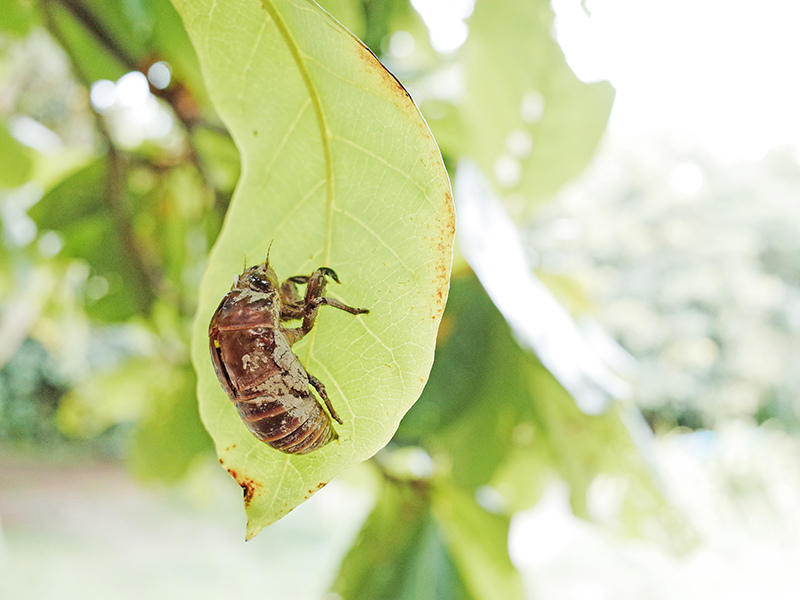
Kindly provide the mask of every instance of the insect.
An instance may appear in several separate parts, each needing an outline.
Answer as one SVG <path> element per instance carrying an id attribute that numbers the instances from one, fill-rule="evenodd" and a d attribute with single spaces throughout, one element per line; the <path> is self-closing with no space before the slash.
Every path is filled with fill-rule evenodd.
<path id="1" fill-rule="evenodd" d="M 293 276 L 280 284 L 267 256 L 264 263 L 246 269 L 236 277 L 232 288 L 222 300 L 210 322 L 209 331 L 210 352 L 218 379 L 237 409 L 246 426 L 258 438 L 277 450 L 292 454 L 306 454 L 323 446 L 338 437 L 330 417 L 342 424 L 321 382 L 307 371 L 290 347 L 310 332 L 314 325 L 320 306 L 327 305 L 355 315 L 368 313 L 368 309 L 354 308 L 324 294 L 328 277 L 340 284 L 337 274 L 331 269 L 323 266 L 308 276 Z M 298 327 L 284 327 L 282 323 L 293 320 L 303 320 Z M 311 391 L 312 386 L 328 409 L 326 413 Z M 304 296 L 300 294 L 299 285 L 306 285 Z"/>

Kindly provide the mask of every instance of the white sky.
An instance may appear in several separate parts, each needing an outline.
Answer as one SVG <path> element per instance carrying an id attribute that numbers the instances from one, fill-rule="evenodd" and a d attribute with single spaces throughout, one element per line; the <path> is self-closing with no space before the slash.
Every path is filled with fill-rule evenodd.
<path id="1" fill-rule="evenodd" d="M 583 80 L 607 79 L 617 88 L 617 96 L 609 127 L 612 134 L 626 136 L 651 131 L 674 131 L 705 145 L 723 159 L 756 159 L 775 145 L 790 144 L 800 147 L 800 1 L 788 0 L 588 0 L 589 18 L 576 0 L 552 0 L 557 16 L 557 34 L 571 66 Z"/>

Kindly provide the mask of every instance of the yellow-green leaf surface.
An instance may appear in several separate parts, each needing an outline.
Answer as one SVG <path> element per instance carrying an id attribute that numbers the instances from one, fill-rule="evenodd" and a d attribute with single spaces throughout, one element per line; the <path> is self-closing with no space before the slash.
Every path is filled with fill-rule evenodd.
<path id="1" fill-rule="evenodd" d="M 400 420 L 421 393 L 432 363 L 434 340 L 447 294 L 454 222 L 449 184 L 437 146 L 411 98 L 362 43 L 310 0 L 174 0 L 199 56 L 210 97 L 242 154 L 242 176 L 202 281 L 192 346 L 202 418 L 215 442 L 221 462 L 244 489 L 249 538 L 305 500 L 343 470 L 371 456 L 390 440 Z M 324 306 L 314 330 L 293 348 L 309 372 L 321 379 L 345 424 L 337 427 L 340 439 L 306 456 L 287 456 L 259 442 L 248 432 L 215 377 L 208 353 L 207 327 L 213 312 L 245 260 L 250 264 L 262 262 L 271 243 L 270 261 L 280 278 L 309 273 L 321 265 L 335 269 L 343 284 L 328 287 L 328 292 L 351 305 L 370 309 L 370 313 L 356 317 Z"/>

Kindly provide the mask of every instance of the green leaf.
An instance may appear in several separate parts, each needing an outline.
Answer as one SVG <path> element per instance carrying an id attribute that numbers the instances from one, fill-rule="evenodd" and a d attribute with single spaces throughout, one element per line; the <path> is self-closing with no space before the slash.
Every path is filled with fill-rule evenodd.
<path id="1" fill-rule="evenodd" d="M 33 20 L 32 4 L 31 0 L 0 0 L 0 31 L 17 36 L 24 36 L 30 31 Z"/>
<path id="2" fill-rule="evenodd" d="M 454 222 L 449 184 L 436 143 L 407 93 L 366 47 L 315 4 L 306 0 L 225 3 L 174 1 L 195 46 L 212 101 L 239 148 L 243 163 L 243 173 L 201 284 L 192 347 L 202 417 L 215 442 L 221 462 L 245 489 L 249 538 L 305 500 L 343 470 L 371 456 L 390 440 L 401 418 L 421 393 L 431 366 L 435 336 L 447 294 Z M 261 262 L 272 242 L 270 260 L 281 278 L 308 273 L 323 265 L 336 269 L 344 285 L 330 290 L 351 305 L 371 309 L 369 314 L 356 317 L 335 310 L 322 310 L 315 330 L 294 348 L 304 365 L 327 385 L 332 402 L 344 420 L 337 441 L 306 456 L 288 456 L 275 451 L 249 434 L 215 377 L 208 352 L 207 328 L 210 318 L 244 261 Z"/>
<path id="3" fill-rule="evenodd" d="M 508 534 L 511 518 L 490 513 L 480 506 L 473 498 L 454 486 L 439 482 L 433 489 L 432 498 L 432 509 L 437 521 L 444 532 L 446 540 L 461 575 L 473 597 L 483 600 L 512 600 L 525 598 L 522 581 L 508 554 Z"/>
<path id="4" fill-rule="evenodd" d="M 606 126 L 614 98 L 614 89 L 606 82 L 587 84 L 579 81 L 566 62 L 560 47 L 552 37 L 553 15 L 549 0 L 509 0 L 502 2 L 478 0 L 469 22 L 470 33 L 463 47 L 461 59 L 466 79 L 465 94 L 459 109 L 468 152 L 492 178 L 495 189 L 504 193 L 506 202 L 511 201 L 517 210 L 531 207 L 550 197 L 563 185 L 583 170 L 593 155 Z"/>
<path id="5" fill-rule="evenodd" d="M 171 383 L 170 388 L 156 387 L 149 396 L 144 414 L 137 424 L 128 458 L 131 469 L 136 476 L 143 480 L 175 481 L 184 475 L 197 455 L 209 451 L 211 447 L 210 440 L 200 420 L 194 391 L 196 383 L 193 371 L 176 367 L 167 372 Z"/>
<path id="6" fill-rule="evenodd" d="M 470 598 L 457 572 L 451 555 L 430 511 L 429 485 L 422 482 L 403 482 L 387 480 L 383 483 L 377 503 L 343 562 L 333 589 L 343 600 L 418 600 L 447 598 L 454 600 Z"/>
<path id="7" fill-rule="evenodd" d="M 428 382 L 419 400 L 404 417 L 394 441 L 405 444 L 419 444 L 425 439 L 436 435 L 455 421 L 469 415 L 475 404 L 481 401 L 487 373 L 487 360 L 493 356 L 492 338 L 494 326 L 506 327 L 503 318 L 494 307 L 475 276 L 470 274 L 452 278 L 448 301 L 438 336 L 435 359 Z"/>
<path id="8" fill-rule="evenodd" d="M 532 428 L 534 400 L 526 372 L 535 360 L 520 348 L 514 339 L 504 318 L 493 304 L 473 273 L 453 279 L 431 376 L 420 400 L 404 419 L 397 437 L 399 442 L 421 444 L 439 461 L 450 466 L 451 476 L 460 487 L 472 491 L 489 483 L 494 473 L 524 436 L 514 435 L 517 426 Z"/>
<path id="9" fill-rule="evenodd" d="M 377 503 L 340 568 L 334 591 L 344 599 L 406 600 L 447 599 L 513 600 L 523 598 L 522 582 L 508 555 L 507 544 L 509 518 L 487 512 L 469 496 L 446 481 L 403 481 L 387 478 L 383 483 Z"/>
<path id="10" fill-rule="evenodd" d="M 580 410 L 571 396 L 531 352 L 520 347 L 506 322 L 472 273 L 453 279 L 431 376 L 420 401 L 406 414 L 395 441 L 405 444 L 419 444 L 428 450 L 438 465 L 445 465 L 454 483 L 469 494 L 480 493 L 482 485 L 496 494 L 497 508 L 507 514 L 532 507 L 550 482 L 559 477 L 568 484 L 573 510 L 580 516 L 588 517 L 587 494 L 591 483 L 601 474 L 623 478 L 630 492 L 624 497 L 623 526 L 626 532 L 641 532 L 655 523 L 647 517 L 655 510 L 662 518 L 657 525 L 676 531 L 681 527 L 655 484 L 653 476 L 636 443 L 636 426 L 635 409 L 619 401 L 601 415 L 588 415 Z"/>
<path id="11" fill-rule="evenodd" d="M 65 50 L 73 60 L 78 73 L 90 83 L 102 79 L 116 80 L 131 69 L 120 57 L 109 52 L 87 28 L 84 24 L 77 19 L 72 12 L 68 10 L 60 3 L 42 3 L 43 11 L 50 13 L 52 22 L 59 36 L 59 42 L 63 45 Z M 124 34 L 119 28 L 120 33 L 114 38 L 122 44 L 128 44 L 134 36 Z M 113 14 L 117 12 L 113 6 L 107 11 Z M 104 25 L 110 24 L 103 20 Z M 110 5 L 115 3 L 104 3 Z"/>
<path id="12" fill-rule="evenodd" d="M 113 218 L 109 215 L 111 211 L 108 201 L 108 165 L 106 159 L 100 159 L 72 173 L 46 194 L 29 212 L 40 231 L 55 230 L 63 236 L 64 244 L 61 255 L 66 257 L 83 259 L 92 267 L 92 275 L 103 277 L 108 285 L 107 293 L 87 306 L 87 313 L 94 318 L 105 321 L 122 321 L 137 313 L 145 305 L 146 299 L 141 290 L 129 282 L 135 281 L 132 267 L 124 250 L 121 236 Z"/>
<path id="13" fill-rule="evenodd" d="M 208 103 L 207 94 L 203 84 L 197 57 L 193 47 L 179 16 L 169 0 L 146 0 L 146 9 L 152 28 L 149 45 L 158 49 L 160 54 L 158 58 L 168 61 L 172 72 L 172 80 L 188 86 L 191 90 L 193 99 L 200 106 L 205 107 Z"/>
<path id="14" fill-rule="evenodd" d="M 0 122 L 0 189 L 7 188 L 12 188 L 20 186 L 28 180 L 32 167 L 32 162 L 28 149 L 17 141 L 9 132 L 5 125 Z"/>

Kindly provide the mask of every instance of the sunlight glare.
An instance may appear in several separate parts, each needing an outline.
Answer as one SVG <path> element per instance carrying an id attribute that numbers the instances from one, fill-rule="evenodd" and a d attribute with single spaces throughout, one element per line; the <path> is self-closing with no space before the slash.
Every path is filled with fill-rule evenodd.
<path id="1" fill-rule="evenodd" d="M 99 112 L 107 110 L 113 106 L 117 99 L 117 88 L 115 83 L 109 80 L 102 79 L 93 83 L 90 90 L 90 100 L 93 107 Z"/>
<path id="2" fill-rule="evenodd" d="M 474 0 L 412 0 L 412 4 L 424 21 L 429 30 L 431 44 L 435 50 L 444 54 L 455 51 L 464 43 L 468 34 L 468 27 L 465 21 L 472 13 L 474 6 Z"/>
<path id="3" fill-rule="evenodd" d="M 170 65 L 164 61 L 158 61 L 149 67 L 147 74 L 147 77 L 151 84 L 157 89 L 162 90 L 168 87 L 171 80 L 171 75 L 172 73 Z"/>
<path id="4" fill-rule="evenodd" d="M 796 76 L 796 60 L 800 53 L 800 38 L 795 31 L 800 19 L 800 3 L 771 0 L 755 3 L 714 0 L 677 0 L 643 3 L 636 0 L 590 0 L 586 14 L 579 0 L 552 0 L 556 16 L 555 32 L 571 67 L 583 81 L 609 80 L 618 91 L 609 127 L 612 134 L 625 136 L 656 131 L 684 131 L 723 160 L 757 159 L 776 145 L 800 145 L 800 81 Z"/>

